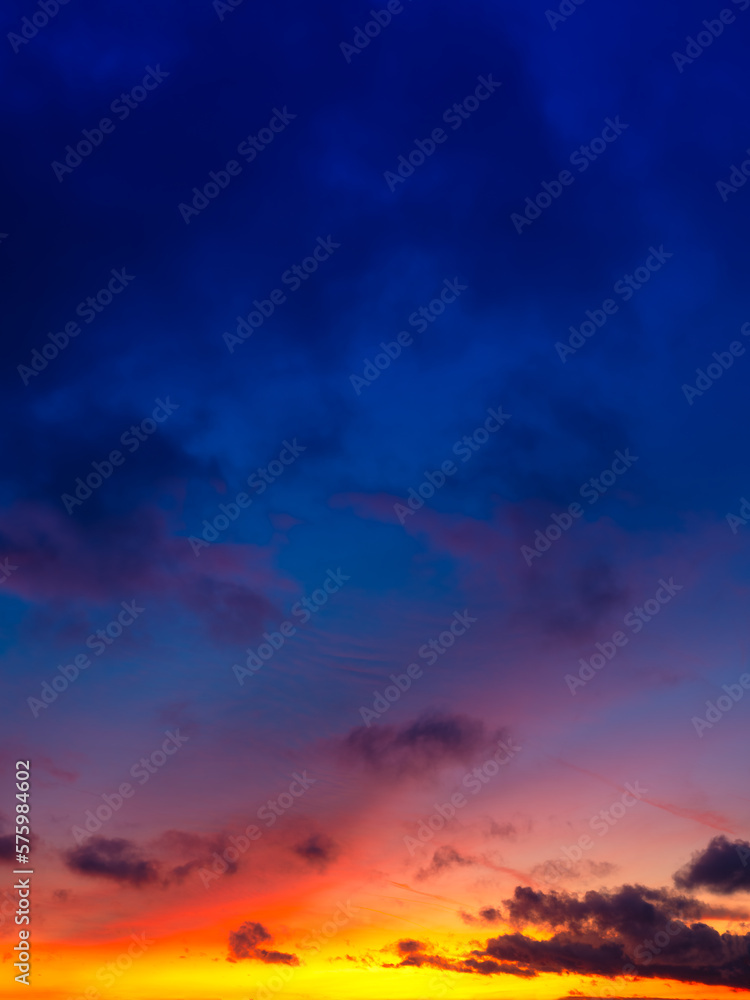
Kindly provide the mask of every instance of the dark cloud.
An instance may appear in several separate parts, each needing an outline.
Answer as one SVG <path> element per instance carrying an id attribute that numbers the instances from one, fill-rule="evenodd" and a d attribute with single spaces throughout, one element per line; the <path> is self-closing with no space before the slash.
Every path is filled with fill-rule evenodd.
<path id="1" fill-rule="evenodd" d="M 488 975 L 497 972 L 502 972 L 530 978 L 536 973 L 526 971 L 509 964 L 502 966 L 494 962 L 472 958 L 457 961 L 440 955 L 429 953 L 427 944 L 410 939 L 397 942 L 396 949 L 403 960 L 397 963 L 384 963 L 384 968 L 405 967 L 430 967 L 446 970 Z"/>
<path id="2" fill-rule="evenodd" d="M 674 875 L 674 882 L 679 888 L 690 889 L 701 887 L 720 894 L 729 895 L 738 892 L 750 892 L 750 842 L 739 840 L 731 842 L 722 834 L 713 838 L 705 849 L 694 854 L 690 862 Z"/>
<path id="3" fill-rule="evenodd" d="M 258 922 L 244 922 L 238 930 L 229 934 L 229 951 L 235 959 L 247 958 L 252 956 L 260 943 L 271 940 L 271 934 Z"/>
<path id="4" fill-rule="evenodd" d="M 413 939 L 405 939 L 398 942 L 397 947 L 399 952 L 404 955 L 411 954 L 423 951 L 426 946 L 423 943 Z"/>
<path id="5" fill-rule="evenodd" d="M 175 601 L 209 638 L 245 644 L 248 636 L 261 633 L 264 620 L 274 613 L 273 603 L 264 595 L 280 578 L 272 564 L 271 549 L 256 550 L 252 570 L 242 573 L 237 563 L 238 575 L 234 580 L 226 581 L 227 565 L 238 558 L 232 555 L 218 559 L 206 553 L 197 561 L 185 539 L 173 537 L 173 523 L 164 511 L 148 506 L 100 519 L 86 526 L 58 511 L 23 502 L 8 510 L 0 511 L 0 531 L 8 540 L 9 553 L 24 567 L 24 573 L 15 573 L 6 581 L 6 590 L 35 605 L 47 601 L 69 606 L 84 599 L 95 607 L 110 601 L 118 604 L 123 594 L 138 595 L 138 602 Z M 79 626 L 98 625 L 98 612 L 91 611 Z M 68 773 L 58 769 L 51 773 L 59 780 L 69 781 Z M 40 621 L 34 617 L 27 627 L 38 628 Z"/>
<path id="6" fill-rule="evenodd" d="M 4 814 L 0 813 L 0 860 L 9 861 L 15 861 L 17 851 L 16 846 L 16 838 L 12 821 Z M 31 852 L 39 841 L 32 832 L 29 836 L 29 844 Z M 3 833 L 8 828 L 12 829 L 10 833 Z"/>
<path id="7" fill-rule="evenodd" d="M 454 970 L 455 964 L 451 959 L 434 954 L 428 954 L 420 952 L 415 952 L 407 955 L 401 962 L 395 964 L 391 963 L 384 963 L 384 967 L 388 968 L 399 967 L 419 967 L 426 966 L 433 967 L 445 970 Z"/>
<path id="8" fill-rule="evenodd" d="M 513 934 L 490 939 L 484 952 L 476 951 L 475 955 L 491 958 L 502 964 L 497 969 L 498 973 L 505 971 L 504 964 L 509 962 L 527 970 L 530 974 L 574 972 L 584 975 L 616 976 L 622 974 L 622 970 L 627 961 L 627 956 L 619 944 L 594 945 L 578 941 L 558 940 L 558 936 L 546 941 L 539 941 L 520 934 Z"/>
<path id="9" fill-rule="evenodd" d="M 461 856 L 452 846 L 446 845 L 439 847 L 434 853 L 430 865 L 425 869 L 420 869 L 415 876 L 419 880 L 423 880 L 438 874 L 447 868 L 458 866 L 469 866 L 479 863 L 475 858 Z"/>
<path id="10" fill-rule="evenodd" d="M 480 721 L 464 715 L 435 714 L 425 715 L 400 727 L 373 724 L 370 728 L 359 727 L 353 730 L 335 746 L 339 756 L 348 762 L 355 761 L 364 765 L 370 770 L 388 777 L 421 774 L 451 764 L 468 764 L 479 751 L 492 742 L 493 736 Z M 493 739 L 499 738 L 504 734 L 500 732 Z"/>
<path id="11" fill-rule="evenodd" d="M 239 859 L 227 860 L 225 856 L 228 847 L 235 851 L 232 842 L 232 831 L 222 831 L 208 835 L 171 829 L 148 843 L 148 851 L 156 854 L 156 858 L 146 858 L 142 848 L 128 840 L 93 837 L 80 847 L 66 852 L 63 856 L 66 864 L 70 869 L 90 876 L 108 878 L 137 887 L 157 883 L 164 888 L 181 884 L 193 873 L 205 869 L 212 873 L 220 869 L 222 874 L 235 875 L 239 868 Z"/>
<path id="12" fill-rule="evenodd" d="M 460 965 L 455 967 L 457 971 L 472 972 L 481 975 L 491 975 L 500 973 L 513 975 L 524 978 L 531 978 L 537 974 L 534 970 L 510 963 L 505 963 L 501 965 L 493 961 L 488 960 L 466 959 Z"/>
<path id="13" fill-rule="evenodd" d="M 263 925 L 258 922 L 249 921 L 242 924 L 237 931 L 230 932 L 228 945 L 229 949 L 228 961 L 233 962 L 244 959 L 256 960 L 268 964 L 300 965 L 298 957 L 292 954 L 275 951 L 270 951 L 259 947 L 259 945 L 272 940 L 272 936 Z"/>
<path id="14" fill-rule="evenodd" d="M 309 864 L 323 871 L 338 858 L 340 851 L 339 845 L 331 838 L 321 834 L 314 834 L 292 848 L 295 853 Z"/>
<path id="15" fill-rule="evenodd" d="M 505 901 L 509 921 L 519 927 L 531 926 L 556 931 L 550 939 L 539 941 L 516 932 L 488 940 L 485 950 L 473 953 L 478 957 L 513 963 L 539 972 L 572 973 L 613 977 L 622 975 L 626 968 L 639 976 L 739 987 L 747 984 L 750 953 L 750 935 L 721 934 L 697 918 L 711 913 L 711 908 L 697 900 L 662 889 L 650 889 L 637 885 L 623 887 L 611 893 L 588 892 L 581 898 L 569 894 L 537 892 L 527 887 L 517 887 L 513 899 Z"/>
<path id="16" fill-rule="evenodd" d="M 479 975 L 510 974 L 529 978 L 542 973 L 596 975 L 613 978 L 625 975 L 746 988 L 750 982 L 750 934 L 720 933 L 698 919 L 702 916 L 728 915 L 696 900 L 667 890 L 625 885 L 612 893 L 588 892 L 582 897 L 557 892 L 545 893 L 518 886 L 512 899 L 504 900 L 504 910 L 491 906 L 479 910 L 482 921 L 508 920 L 517 930 L 488 940 L 485 947 L 456 958 L 427 954 L 423 947 L 403 957 L 400 966 L 429 965 Z M 526 927 L 554 932 L 548 939 L 539 940 L 524 933 Z M 477 924 L 477 918 L 463 913 L 466 923 Z"/>
<path id="17" fill-rule="evenodd" d="M 135 845 L 124 839 L 109 839 L 102 837 L 94 837 L 87 843 L 66 853 L 65 862 L 68 868 L 81 874 L 113 880 L 123 885 L 129 885 L 137 888 L 159 882 L 158 866 L 152 861 L 145 859 Z"/>
<path id="18" fill-rule="evenodd" d="M 495 923 L 503 919 L 503 915 L 501 910 L 495 907 L 488 906 L 480 909 L 478 917 L 464 911 L 461 912 L 461 916 L 465 923 L 472 924 L 476 924 L 480 922 L 489 923 Z"/>
<path id="19" fill-rule="evenodd" d="M 653 929 L 653 924 L 670 913 L 683 920 L 688 920 L 717 915 L 711 906 L 693 898 L 662 889 L 652 889 L 638 885 L 632 886 L 626 885 L 613 892 L 590 891 L 581 897 L 563 892 L 539 892 L 527 887 L 516 887 L 513 899 L 505 901 L 508 920 L 516 926 L 542 925 L 553 929 L 564 926 L 577 934 L 586 926 L 595 922 L 602 931 L 631 932 L 636 936 Z"/>

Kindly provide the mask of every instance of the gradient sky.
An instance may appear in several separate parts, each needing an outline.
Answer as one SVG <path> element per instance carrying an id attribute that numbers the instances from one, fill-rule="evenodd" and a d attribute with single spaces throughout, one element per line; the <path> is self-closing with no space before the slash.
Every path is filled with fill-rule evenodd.
<path id="1" fill-rule="evenodd" d="M 32 993 L 44 1000 L 297 1000 L 621 997 L 720 1000 L 750 991 L 750 791 L 747 784 L 750 471 L 748 460 L 750 325 L 747 51 L 750 0 L 684 4 L 525 3 L 257 4 L 250 0 L 117 3 L 9 0 L 4 9 L 1 265 L 5 276 L 0 554 L 3 667 L 0 926 L 4 998 L 25 994 L 13 978 L 14 762 L 32 760 Z"/>

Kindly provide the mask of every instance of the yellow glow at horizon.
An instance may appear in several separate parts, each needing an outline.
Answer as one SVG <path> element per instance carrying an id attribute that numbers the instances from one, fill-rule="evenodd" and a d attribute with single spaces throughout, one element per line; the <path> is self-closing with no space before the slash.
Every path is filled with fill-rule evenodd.
<path id="1" fill-rule="evenodd" d="M 191 1000 L 380 1000 L 500 1000 L 556 1000 L 577 989 L 584 996 L 611 997 L 678 997 L 688 1000 L 722 1000 L 743 995 L 728 988 L 676 983 L 647 979 L 631 980 L 573 975 L 541 974 L 531 979 L 507 975 L 486 976 L 447 972 L 432 967 L 383 969 L 378 963 L 400 961 L 385 944 L 393 944 L 393 934 L 379 929 L 378 942 L 360 940 L 349 943 L 344 938 L 363 938 L 369 929 L 357 928 L 346 934 L 346 928 L 323 953 L 301 952 L 304 966 L 281 966 L 246 960 L 226 962 L 226 946 L 192 941 L 199 934 L 184 935 L 181 941 L 157 942 L 108 988 L 95 973 L 125 950 L 127 940 L 89 947 L 38 948 L 33 994 L 42 1000 L 93 1000 L 84 993 L 88 986 L 100 991 L 98 1000 Z M 360 960 L 365 952 L 372 963 L 368 968 L 345 959 L 347 953 Z"/>

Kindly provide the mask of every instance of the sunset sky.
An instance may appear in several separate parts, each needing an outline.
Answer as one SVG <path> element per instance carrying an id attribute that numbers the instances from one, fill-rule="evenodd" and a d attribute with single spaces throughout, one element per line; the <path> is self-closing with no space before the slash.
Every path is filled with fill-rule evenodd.
<path id="1" fill-rule="evenodd" d="M 0 811 L 2 999 L 30 995 L 46 1000 L 553 1000 L 571 997 L 723 1000 L 750 992 L 750 682 L 749 247 L 750 103 L 746 83 L 750 0 L 717 5 L 490 2 L 259 4 L 250 0 L 160 0 L 155 4 L 10 0 L 4 11 L 1 265 L 4 273 L 0 597 L 3 678 Z M 15 763 L 30 760 L 31 988 L 17 981 Z"/>

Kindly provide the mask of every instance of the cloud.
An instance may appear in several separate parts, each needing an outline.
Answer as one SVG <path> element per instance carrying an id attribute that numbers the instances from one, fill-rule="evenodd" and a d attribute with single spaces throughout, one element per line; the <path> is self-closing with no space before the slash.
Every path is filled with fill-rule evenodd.
<path id="1" fill-rule="evenodd" d="M 494 962 L 486 961 L 478 961 L 474 958 L 459 960 L 427 952 L 427 944 L 414 940 L 408 939 L 397 942 L 396 949 L 402 960 L 397 963 L 384 963 L 385 968 L 421 967 L 425 966 L 452 971 L 483 974 L 485 975 L 500 972 L 526 977 L 532 977 L 535 973 L 521 969 L 511 964 L 501 966 Z"/>
<path id="2" fill-rule="evenodd" d="M 0 860 L 13 860 L 16 852 L 14 835 L 5 835 L 0 837 Z"/>
<path id="3" fill-rule="evenodd" d="M 501 824 L 499 824 L 493 820 L 490 825 L 489 834 L 502 839 L 515 840 L 517 839 L 518 831 L 516 826 L 510 822 Z"/>
<path id="4" fill-rule="evenodd" d="M 750 842 L 739 840 L 731 842 L 724 836 L 720 835 L 713 838 L 705 849 L 694 854 L 689 862 L 673 876 L 675 885 L 684 889 L 692 889 L 703 887 L 720 894 L 728 895 L 738 892 L 750 892 Z"/>
<path id="5" fill-rule="evenodd" d="M 474 858 L 461 856 L 452 846 L 444 845 L 437 849 L 434 853 L 430 865 L 425 869 L 420 869 L 416 875 L 417 880 L 424 880 L 438 874 L 445 869 L 457 866 L 468 866 L 480 863 Z"/>
<path id="6" fill-rule="evenodd" d="M 10 827 L 12 832 L 14 828 L 10 819 L 4 814 L 0 813 L 0 860 L 9 861 L 15 861 L 17 852 L 16 845 L 16 837 L 14 832 L 6 834 L 1 832 Z M 32 832 L 29 836 L 29 845 L 32 852 L 39 839 Z"/>
<path id="7" fill-rule="evenodd" d="M 159 883 L 162 888 L 182 883 L 197 868 L 213 866 L 216 854 L 222 854 L 229 841 L 229 833 L 221 832 L 210 835 L 204 835 L 176 830 L 168 830 L 149 843 L 161 860 L 146 858 L 138 846 L 129 840 L 93 837 L 83 846 L 69 851 L 64 855 L 65 863 L 71 870 L 94 877 L 109 878 L 138 888 L 148 884 Z M 225 874 L 232 875 L 238 871 L 238 862 L 222 860 L 226 866 Z"/>
<path id="8" fill-rule="evenodd" d="M 103 516 L 85 524 L 43 504 L 23 502 L 0 512 L 0 534 L 6 541 L 7 556 L 23 565 L 23 572 L 11 574 L 4 589 L 35 605 L 53 604 L 72 605 L 82 600 L 97 608 L 118 602 L 126 595 L 137 595 L 141 601 L 174 601 L 194 620 L 199 621 L 207 634 L 213 638 L 245 644 L 248 635 L 261 632 L 265 619 L 276 612 L 268 593 L 280 594 L 293 589 L 293 584 L 274 568 L 275 547 L 217 543 L 196 559 L 185 537 L 174 537 L 174 524 L 162 510 L 148 504 L 123 514 Z M 49 772 L 60 780 L 70 780 L 67 773 L 58 768 Z"/>
<path id="9" fill-rule="evenodd" d="M 478 922 L 493 923 L 499 922 L 504 918 L 501 910 L 495 907 L 488 906 L 480 909 L 478 917 L 465 911 L 461 911 L 461 916 L 465 923 L 470 924 L 477 924 Z"/>
<path id="10" fill-rule="evenodd" d="M 399 952 L 404 955 L 416 953 L 423 951 L 426 946 L 423 943 L 413 939 L 405 939 L 398 942 L 397 947 Z"/>
<path id="11" fill-rule="evenodd" d="M 340 851 L 339 845 L 332 839 L 322 834 L 314 834 L 292 848 L 295 853 L 313 867 L 323 871 L 338 858 Z"/>
<path id="12" fill-rule="evenodd" d="M 617 871 L 618 866 L 610 862 L 585 859 L 576 862 L 572 862 L 559 856 L 536 865 L 531 870 L 531 875 L 547 886 L 554 884 L 559 887 L 565 882 L 571 882 L 580 881 L 589 882 L 593 879 L 601 880 L 610 876 Z"/>
<path id="13" fill-rule="evenodd" d="M 124 885 L 129 885 L 136 888 L 155 883 L 159 880 L 158 869 L 155 863 L 142 857 L 135 845 L 124 839 L 109 839 L 102 837 L 93 837 L 88 843 L 67 852 L 65 859 L 66 866 L 73 871 L 89 876 L 110 879 Z"/>
<path id="14" fill-rule="evenodd" d="M 595 924 L 603 931 L 613 930 L 618 933 L 629 933 L 636 937 L 652 930 L 655 922 L 671 914 L 686 920 L 718 915 L 711 906 L 691 897 L 674 893 L 667 889 L 652 889 L 638 885 L 625 885 L 618 890 L 610 892 L 589 891 L 582 897 L 563 892 L 537 892 L 527 887 L 516 887 L 513 899 L 505 901 L 509 921 L 516 926 L 542 925 L 553 929 L 564 926 L 574 933 L 581 933 L 586 926 Z"/>
<path id="15" fill-rule="evenodd" d="M 220 854 L 226 867 L 225 874 L 232 875 L 236 873 L 239 867 L 237 861 L 229 861 L 222 857 L 229 841 L 229 833 L 219 833 L 209 836 L 176 830 L 167 830 L 155 842 L 159 849 L 167 851 L 173 861 L 180 857 L 190 859 L 171 868 L 168 874 L 169 881 L 182 882 L 194 870 L 201 867 L 208 867 L 215 863 L 214 854 Z"/>
<path id="16" fill-rule="evenodd" d="M 355 760 L 374 772 L 391 777 L 423 774 L 447 765 L 468 764 L 479 751 L 504 734 L 499 733 L 495 736 L 487 730 L 483 722 L 462 715 L 433 713 L 424 715 L 412 722 L 401 726 L 374 725 L 368 728 L 357 727 L 335 745 L 338 755 L 345 761 Z"/>
<path id="17" fill-rule="evenodd" d="M 256 960 L 269 964 L 300 965 L 297 955 L 259 948 L 259 945 L 272 940 L 272 936 L 263 925 L 258 922 L 249 921 L 243 923 L 237 930 L 229 933 L 229 954 L 227 961 L 233 962 L 244 959 Z"/>
<path id="18" fill-rule="evenodd" d="M 230 954 L 236 959 L 247 958 L 253 956 L 259 943 L 272 940 L 270 933 L 259 922 L 244 922 L 237 931 L 230 932 L 229 939 Z"/>
<path id="19" fill-rule="evenodd" d="M 519 927 L 541 927 L 556 932 L 548 940 L 537 940 L 520 933 L 507 934 L 488 940 L 485 950 L 472 953 L 477 957 L 512 963 L 537 972 L 570 973 L 614 977 L 622 975 L 625 967 L 635 968 L 638 976 L 737 987 L 747 985 L 750 935 L 721 934 L 703 922 L 686 923 L 712 911 L 698 900 L 664 890 L 627 885 L 611 893 L 587 892 L 582 898 L 564 893 L 545 893 L 517 886 L 513 899 L 505 901 L 509 921 Z M 661 933 L 667 940 L 661 947 L 647 948 L 643 944 Z"/>
<path id="20" fill-rule="evenodd" d="M 429 965 L 477 975 L 509 974 L 530 978 L 542 973 L 596 975 L 612 978 L 628 975 L 747 989 L 750 960 L 750 934 L 720 933 L 697 918 L 720 915 L 718 910 L 695 899 L 666 890 L 627 885 L 611 892 L 588 892 L 582 897 L 560 892 L 537 892 L 527 887 L 517 887 L 513 898 L 504 901 L 504 910 L 489 906 L 478 911 L 484 921 L 506 920 L 515 926 L 513 932 L 488 939 L 485 947 L 455 958 L 426 953 L 424 946 L 404 956 L 398 966 Z M 463 913 L 466 922 L 477 924 L 477 918 Z M 539 939 L 539 931 L 553 932 L 550 938 Z M 523 932 L 528 926 L 535 928 L 533 937 Z"/>
<path id="21" fill-rule="evenodd" d="M 618 866 L 612 863 L 606 861 L 596 862 L 598 861 L 585 860 L 586 867 L 590 874 L 598 878 L 603 878 L 608 876 L 615 872 Z"/>

